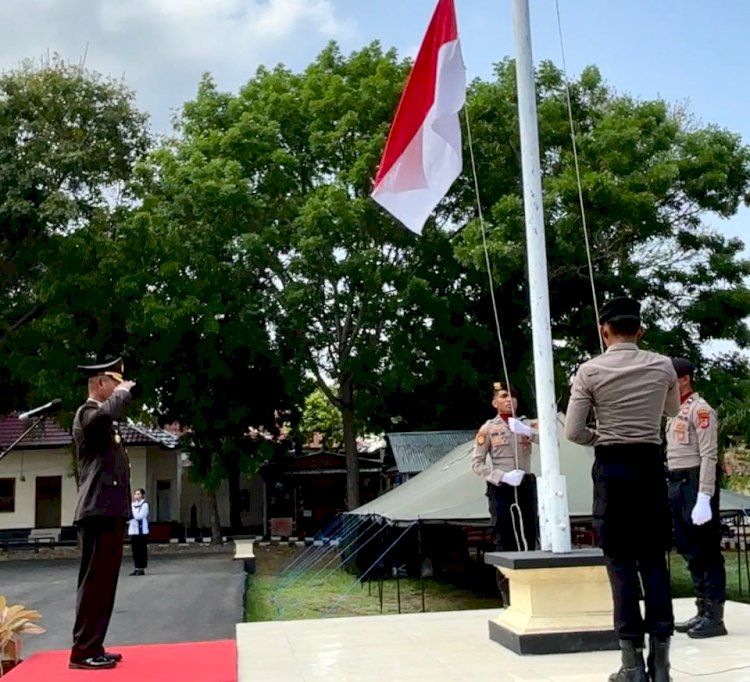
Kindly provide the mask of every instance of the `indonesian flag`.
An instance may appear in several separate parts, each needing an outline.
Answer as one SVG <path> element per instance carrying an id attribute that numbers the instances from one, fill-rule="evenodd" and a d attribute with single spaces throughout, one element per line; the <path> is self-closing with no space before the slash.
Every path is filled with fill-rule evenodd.
<path id="1" fill-rule="evenodd" d="M 410 74 L 391 127 L 375 181 L 372 198 L 418 235 L 429 216 L 461 172 L 462 166 L 461 135 L 458 113 L 465 103 L 466 84 L 453 0 L 439 0 Z"/>

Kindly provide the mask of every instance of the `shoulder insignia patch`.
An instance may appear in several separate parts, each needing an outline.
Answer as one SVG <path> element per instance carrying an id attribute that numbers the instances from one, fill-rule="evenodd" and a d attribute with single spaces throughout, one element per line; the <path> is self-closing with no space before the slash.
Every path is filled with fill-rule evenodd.
<path id="1" fill-rule="evenodd" d="M 701 408 L 697 410 L 696 415 L 698 428 L 703 429 L 707 429 L 710 424 L 710 410 Z"/>
<path id="2" fill-rule="evenodd" d="M 486 441 L 486 436 L 483 432 L 479 432 L 476 438 L 476 443 L 480 446 L 482 446 Z"/>

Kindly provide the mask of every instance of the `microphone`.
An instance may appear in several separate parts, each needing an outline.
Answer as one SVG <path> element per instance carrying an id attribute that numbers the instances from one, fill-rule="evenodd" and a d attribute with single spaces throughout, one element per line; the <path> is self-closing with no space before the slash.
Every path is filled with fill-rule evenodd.
<path id="1" fill-rule="evenodd" d="M 20 414 L 18 416 L 18 420 L 25 420 L 54 413 L 58 411 L 62 408 L 62 401 L 59 399 L 55 399 L 41 406 Z"/>

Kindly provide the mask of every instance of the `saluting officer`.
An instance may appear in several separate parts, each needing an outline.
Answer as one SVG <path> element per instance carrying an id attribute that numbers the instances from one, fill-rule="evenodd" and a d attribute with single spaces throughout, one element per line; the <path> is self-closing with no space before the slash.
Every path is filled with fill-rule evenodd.
<path id="1" fill-rule="evenodd" d="M 473 471 L 486 480 L 490 514 L 493 524 L 495 547 L 499 551 L 535 550 L 537 538 L 536 490 L 534 474 L 530 473 L 531 441 L 538 439 L 535 430 L 521 420 L 514 417 L 518 405 L 516 391 L 502 382 L 495 382 L 493 389 L 492 405 L 497 411 L 497 416 L 484 424 L 477 433 L 472 464 Z M 514 428 L 521 433 L 512 433 Z"/>
<path id="2" fill-rule="evenodd" d="M 676 631 L 685 632 L 692 638 L 707 638 L 728 634 L 722 618 L 726 596 L 726 580 L 724 560 L 721 550 L 721 530 L 719 516 L 718 457 L 717 419 L 714 410 L 693 388 L 695 367 L 688 359 L 674 358 L 673 364 L 677 374 L 680 390 L 681 408 L 678 415 L 667 421 L 667 457 L 669 473 L 669 497 L 672 510 L 677 551 L 684 556 L 691 575 L 696 595 L 697 615 L 687 621 L 675 625 Z"/>
<path id="3" fill-rule="evenodd" d="M 75 669 L 110 669 L 123 658 L 121 654 L 106 652 L 103 645 L 112 613 L 123 552 L 123 544 L 126 520 L 130 517 L 130 466 L 117 421 L 123 409 L 131 400 L 131 392 L 134 382 L 124 380 L 122 359 L 110 363 L 78 367 L 88 376 L 88 399 L 78 408 L 73 421 L 72 432 L 78 460 L 79 490 L 74 520 L 78 528 L 82 552 L 78 583 L 75 621 L 69 667 Z"/>
<path id="4" fill-rule="evenodd" d="M 639 349 L 637 343 L 643 334 L 639 302 L 631 298 L 615 298 L 602 307 L 599 321 L 606 352 L 581 365 L 573 383 L 566 416 L 565 435 L 572 442 L 595 447 L 593 517 L 600 545 L 605 555 L 614 604 L 614 625 L 620 641 L 622 668 L 610 676 L 610 682 L 647 682 L 643 653 L 645 633 L 649 633 L 649 674 L 655 682 L 669 682 L 669 644 L 674 625 L 669 576 L 665 556 L 671 545 L 671 520 L 661 444 L 660 429 L 662 414 L 677 415 L 680 406 L 676 373 L 668 357 Z M 639 574 L 642 581 L 646 613 L 644 623 L 639 606 Z M 597 426 L 591 429 L 586 422 L 593 408 Z"/>

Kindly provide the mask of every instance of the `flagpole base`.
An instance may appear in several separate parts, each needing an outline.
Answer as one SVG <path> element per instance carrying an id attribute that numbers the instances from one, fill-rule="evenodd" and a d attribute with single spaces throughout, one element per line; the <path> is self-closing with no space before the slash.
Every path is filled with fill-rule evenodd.
<path id="1" fill-rule="evenodd" d="M 619 648 L 618 639 L 613 629 L 613 609 L 611 591 L 602 553 L 597 549 L 582 549 L 564 553 L 555 553 L 543 551 L 523 552 L 494 552 L 485 554 L 485 562 L 497 567 L 508 580 L 510 588 L 510 606 L 489 622 L 489 638 L 520 655 L 535 654 L 569 653 L 587 651 L 614 650 Z"/>

